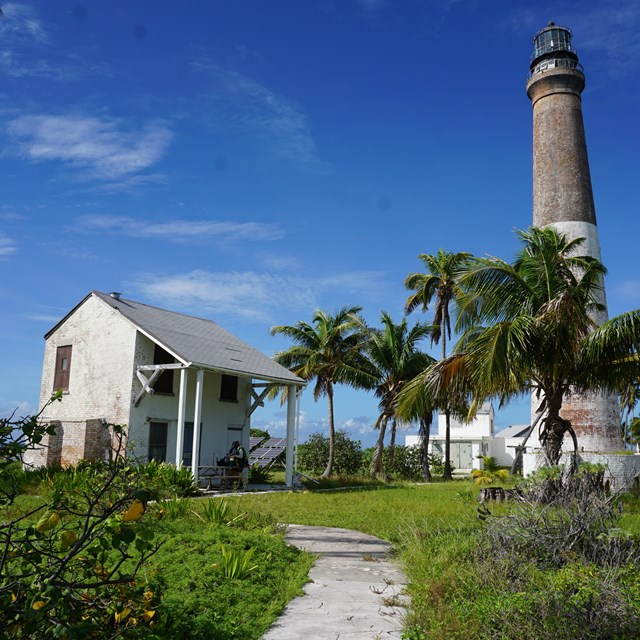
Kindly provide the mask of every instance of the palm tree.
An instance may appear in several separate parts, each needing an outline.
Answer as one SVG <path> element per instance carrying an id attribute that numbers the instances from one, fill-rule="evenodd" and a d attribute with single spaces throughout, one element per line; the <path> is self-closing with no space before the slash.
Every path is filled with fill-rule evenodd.
<path id="1" fill-rule="evenodd" d="M 431 333 L 432 327 L 423 323 L 418 323 L 409 329 L 405 318 L 398 324 L 394 323 L 390 315 L 383 311 L 381 315 L 382 329 L 368 329 L 364 324 L 361 329 L 369 335 L 364 350 L 372 366 L 375 394 L 379 401 L 380 414 L 376 422 L 379 434 L 371 465 L 371 476 L 384 476 L 383 453 L 385 432 L 390 419 L 392 422 L 392 430 L 391 457 L 395 443 L 395 434 L 398 417 L 396 410 L 398 394 L 405 384 L 433 362 L 433 358 L 418 350 L 418 342 Z"/>
<path id="2" fill-rule="evenodd" d="M 433 321 L 434 326 L 431 336 L 432 345 L 442 341 L 442 360 L 447 357 L 447 338 L 451 339 L 451 323 L 449 309 L 451 302 L 457 300 L 460 296 L 460 292 L 458 280 L 461 272 L 471 258 L 471 254 L 464 252 L 452 253 L 439 249 L 435 255 L 427 254 L 422 254 L 418 256 L 427 269 L 427 273 L 410 273 L 405 280 L 405 287 L 415 291 L 406 301 L 405 310 L 407 314 L 420 307 L 425 312 L 435 296 L 434 316 Z M 445 402 L 444 407 L 446 424 L 445 439 L 445 455 L 443 479 L 447 480 L 452 478 L 450 459 L 450 420 L 451 414 L 450 403 Z"/>
<path id="3" fill-rule="evenodd" d="M 502 401 L 533 391 L 541 402 L 540 438 L 549 464 L 558 464 L 565 434 L 570 434 L 576 452 L 578 440 L 570 422 L 560 416 L 563 400 L 568 393 L 594 391 L 615 392 L 639 376 L 638 352 L 640 345 L 640 309 L 625 313 L 596 328 L 591 314 L 602 309 L 602 291 L 605 268 L 596 258 L 578 255 L 583 238 L 571 241 L 552 228 L 517 231 L 524 245 L 513 264 L 494 258 L 478 259 L 459 280 L 466 293 L 465 312 L 459 316 L 459 325 L 465 332 L 456 347 L 454 355 L 435 366 L 426 380 L 426 386 L 434 393 L 454 388 L 463 393 L 472 393 L 477 403 L 490 396 L 500 397 Z"/>
<path id="4" fill-rule="evenodd" d="M 314 399 L 324 396 L 328 398 L 329 443 L 329 455 L 327 465 L 322 477 L 330 477 L 332 473 L 335 441 L 334 404 L 334 384 L 342 384 L 362 388 L 371 386 L 371 375 L 367 371 L 368 363 L 361 352 L 363 344 L 362 326 L 357 314 L 361 311 L 360 307 L 352 306 L 343 308 L 333 315 L 320 310 L 314 312 L 311 324 L 301 321 L 292 326 L 283 325 L 271 327 L 271 335 L 282 334 L 292 339 L 295 344 L 288 349 L 275 354 L 274 359 L 282 365 L 290 369 L 297 375 L 307 381 L 315 380 Z"/>

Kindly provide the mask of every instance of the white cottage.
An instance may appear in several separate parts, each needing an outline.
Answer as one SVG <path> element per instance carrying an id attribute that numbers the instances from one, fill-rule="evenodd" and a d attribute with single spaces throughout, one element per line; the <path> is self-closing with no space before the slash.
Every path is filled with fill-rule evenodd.
<path id="1" fill-rule="evenodd" d="M 469 473 L 474 469 L 481 468 L 480 456 L 492 455 L 492 444 L 494 440 L 495 414 L 491 402 L 485 402 L 478 410 L 475 417 L 468 423 L 454 416 L 450 416 L 450 459 L 456 473 Z M 446 418 L 444 414 L 438 414 L 438 433 L 430 436 L 429 452 L 444 457 L 446 434 Z M 404 442 L 408 446 L 420 445 L 420 437 L 416 435 L 407 435 Z"/>
<path id="2" fill-rule="evenodd" d="M 48 406 L 42 417 L 46 421 L 59 423 L 57 432 L 26 458 L 25 462 L 36 465 L 73 464 L 82 459 L 101 458 L 108 454 L 111 443 L 103 423 L 128 424 L 129 454 L 139 459 L 164 461 L 191 467 L 197 480 L 199 468 L 212 465 L 228 451 L 232 442 L 237 439 L 249 450 L 250 418 L 254 410 L 262 404 L 269 385 L 275 383 L 289 387 L 287 422 L 286 483 L 292 485 L 296 410 L 296 399 L 304 381 L 210 320 L 193 317 L 121 298 L 119 293 L 107 294 L 93 291 L 45 335 L 45 352 L 39 406 L 44 406 L 55 390 L 62 390 L 63 399 Z"/>

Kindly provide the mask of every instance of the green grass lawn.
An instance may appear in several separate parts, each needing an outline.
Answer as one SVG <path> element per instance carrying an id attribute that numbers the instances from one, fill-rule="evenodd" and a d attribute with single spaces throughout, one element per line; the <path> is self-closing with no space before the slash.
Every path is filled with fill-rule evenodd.
<path id="1" fill-rule="evenodd" d="M 394 542 L 401 541 L 406 529 L 418 525 L 432 529 L 447 528 L 473 528 L 477 526 L 475 512 L 478 488 L 466 481 L 455 481 L 450 483 L 416 484 L 402 484 L 364 490 L 329 491 L 325 492 L 310 491 L 294 493 L 248 494 L 242 497 L 230 498 L 240 509 L 254 511 L 282 523 L 320 525 L 355 529 Z"/>
<path id="2" fill-rule="evenodd" d="M 168 500 L 151 507 L 145 518 L 163 545 L 142 571 L 154 590 L 163 595 L 157 618 L 157 630 L 166 638 L 258 640 L 292 597 L 300 592 L 314 558 L 287 546 L 278 523 L 288 523 L 342 527 L 375 535 L 391 542 L 410 582 L 411 607 L 407 613 L 406 640 L 429 640 L 438 638 L 526 640 L 579 638 L 556 627 L 560 618 L 548 612 L 546 626 L 496 636 L 495 625 L 496 612 L 535 609 L 550 582 L 560 584 L 558 592 L 569 598 L 572 592 L 562 591 L 564 581 L 570 585 L 585 577 L 532 571 L 532 584 L 537 590 L 521 595 L 510 593 L 508 583 L 498 576 L 489 593 L 473 560 L 483 526 L 477 516 L 479 488 L 466 479 L 447 483 L 383 485 L 379 483 L 363 490 L 283 492 L 185 500 Z M 620 523 L 622 528 L 640 537 L 640 497 L 624 499 L 625 512 Z M 225 578 L 223 548 L 242 557 L 251 552 L 246 574 Z M 206 504 L 223 502 L 230 508 L 221 524 L 206 516 Z M 38 496 L 23 494 L 12 508 L 14 514 L 38 504 Z M 492 511 L 499 515 L 509 506 L 493 504 Z M 487 619 L 495 626 L 488 631 Z M 618 640 L 639 636 L 619 636 Z"/>
<path id="3" fill-rule="evenodd" d="M 477 510 L 479 488 L 469 481 L 417 485 L 404 484 L 365 490 L 263 494 L 229 498 L 237 508 L 271 518 L 278 522 L 351 528 L 391 541 L 408 578 L 412 603 L 406 617 L 406 640 L 485 638 L 489 639 L 590 638 L 601 636 L 583 635 L 563 617 L 562 602 L 570 602 L 569 611 L 585 615 L 591 605 L 583 592 L 581 570 L 569 567 L 565 573 L 532 571 L 531 593 L 511 594 L 508 582 L 497 576 L 489 593 L 474 559 L 482 526 Z M 627 498 L 620 526 L 625 530 L 640 536 L 640 498 Z M 505 623 L 503 636 L 495 627 L 503 606 L 532 620 L 530 627 L 516 632 Z M 550 580 L 557 584 L 558 609 L 534 615 L 537 606 L 548 606 L 545 594 Z M 503 514 L 509 505 L 495 504 L 490 507 L 495 515 Z M 573 580 L 577 580 L 575 610 L 571 600 Z M 617 640 L 640 637 L 640 626 L 638 634 L 614 636 Z M 588 597 L 596 598 L 597 594 L 587 590 Z M 635 588 L 628 578 L 632 594 Z M 572 571 L 578 571 L 577 577 L 573 577 Z M 494 626 L 488 629 L 487 620 Z"/>

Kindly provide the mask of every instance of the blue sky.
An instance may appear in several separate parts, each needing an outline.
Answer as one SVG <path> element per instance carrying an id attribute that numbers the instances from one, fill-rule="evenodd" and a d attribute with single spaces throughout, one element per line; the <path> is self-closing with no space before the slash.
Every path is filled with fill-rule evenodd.
<path id="1" fill-rule="evenodd" d="M 383 308 L 399 320 L 405 299 L 403 277 L 421 267 L 416 255 L 441 249 L 511 257 L 518 248 L 512 231 L 531 224 L 531 105 L 524 91 L 533 34 L 551 19 L 570 28 L 587 78 L 583 106 L 611 315 L 640 306 L 640 278 L 637 271 L 638 205 L 632 194 L 638 179 L 640 35 L 640 5 L 636 0 L 547 2 L 475 0 L 193 0 L 187 3 L 36 0 L 1 4 L 6 17 L 0 21 L 0 325 L 3 346 L 0 411 L 36 409 L 45 332 L 92 289 L 123 292 L 125 297 L 212 319 L 269 355 L 288 342 L 269 336 L 269 326 L 309 319 L 315 307 L 333 311 L 346 304 L 361 305 L 369 322 L 376 323 Z M 337 424 L 369 444 L 377 405 L 371 394 L 340 389 L 336 398 Z M 302 434 L 326 428 L 326 402 L 314 403 L 308 391 L 302 402 Z M 276 403 L 254 414 L 254 424 L 278 432 L 284 419 Z M 497 412 L 498 427 L 528 420 L 528 404 L 524 401 Z"/>

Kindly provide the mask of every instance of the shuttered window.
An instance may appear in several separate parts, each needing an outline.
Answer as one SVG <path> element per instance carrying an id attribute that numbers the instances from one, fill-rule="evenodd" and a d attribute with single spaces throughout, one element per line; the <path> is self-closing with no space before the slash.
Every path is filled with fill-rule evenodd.
<path id="1" fill-rule="evenodd" d="M 68 390 L 69 386 L 69 378 L 71 362 L 72 346 L 67 346 L 57 347 L 53 390 Z"/>

